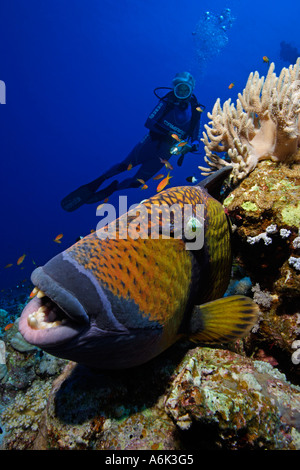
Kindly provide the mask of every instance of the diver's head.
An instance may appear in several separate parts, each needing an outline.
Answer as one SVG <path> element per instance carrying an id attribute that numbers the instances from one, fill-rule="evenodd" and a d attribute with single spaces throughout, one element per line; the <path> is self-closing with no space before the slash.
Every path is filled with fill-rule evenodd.
<path id="1" fill-rule="evenodd" d="M 181 73 L 177 73 L 172 81 L 174 89 L 173 90 L 176 97 L 180 100 L 188 100 L 191 96 L 195 86 L 195 81 L 192 75 L 188 72 L 183 72 Z"/>

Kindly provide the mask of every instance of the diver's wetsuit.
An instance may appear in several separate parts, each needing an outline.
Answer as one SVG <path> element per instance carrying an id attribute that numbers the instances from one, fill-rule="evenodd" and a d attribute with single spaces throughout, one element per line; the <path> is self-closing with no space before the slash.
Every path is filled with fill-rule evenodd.
<path id="1" fill-rule="evenodd" d="M 164 164 L 161 160 L 168 160 L 171 156 L 170 149 L 176 142 L 171 135 L 173 133 L 177 134 L 179 138 L 185 140 L 189 139 L 190 142 L 197 141 L 199 132 L 200 118 L 202 110 L 194 94 L 192 95 L 187 104 L 179 104 L 172 90 L 161 99 L 148 118 L 144 126 L 149 129 L 149 133 L 145 136 L 140 141 L 123 161 L 113 166 L 102 175 L 87 185 L 83 186 L 69 195 L 62 201 L 62 205 L 65 210 L 73 210 L 77 208 L 75 200 L 78 192 L 78 199 L 82 193 L 85 200 L 77 205 L 84 203 L 91 204 L 105 199 L 117 190 L 140 187 L 141 183 L 136 179 L 148 180 L 158 172 Z M 136 174 L 126 179 L 120 183 L 116 180 L 112 182 L 109 186 L 96 192 L 97 188 L 106 180 L 122 172 L 127 170 L 130 163 L 133 167 L 141 165 Z M 190 151 L 198 150 L 196 146 Z"/>

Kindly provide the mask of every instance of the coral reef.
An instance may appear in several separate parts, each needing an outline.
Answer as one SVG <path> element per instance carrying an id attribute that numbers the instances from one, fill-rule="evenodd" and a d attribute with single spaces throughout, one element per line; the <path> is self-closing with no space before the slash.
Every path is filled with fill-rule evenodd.
<path id="1" fill-rule="evenodd" d="M 189 342 L 179 342 L 164 353 L 142 366 L 126 370 L 97 372 L 54 357 L 28 344 L 18 333 L 18 320 L 1 334 L 0 348 L 5 362 L 0 370 L 0 449 L 50 449 L 133 450 L 137 449 L 158 450 L 198 450 L 273 449 L 300 450 L 300 304 L 299 300 L 300 280 L 300 168 L 300 150 L 289 162 L 259 161 L 254 169 L 222 202 L 233 225 L 234 260 L 231 280 L 226 295 L 238 293 L 251 296 L 261 309 L 258 322 L 246 338 L 220 348 L 196 346 Z"/>
<path id="2" fill-rule="evenodd" d="M 283 374 L 265 362 L 252 360 L 232 351 L 198 347 L 191 349 L 191 343 L 181 343 L 143 366 L 121 371 L 94 372 L 70 362 L 60 376 L 56 378 L 49 394 L 50 382 L 42 384 L 38 378 L 26 393 L 18 393 L 13 403 L 2 415 L 7 432 L 1 448 L 10 449 L 25 448 L 38 450 L 49 449 L 134 450 L 139 449 L 158 450 L 245 449 L 298 449 L 300 424 L 300 388 L 289 383 Z"/>
<path id="3" fill-rule="evenodd" d="M 300 351 L 295 347 L 300 333 L 300 304 L 299 300 L 300 282 L 299 262 L 300 258 L 299 230 L 300 224 L 300 165 L 298 161 L 300 150 L 291 163 L 264 161 L 259 163 L 252 173 L 239 184 L 227 197 L 223 203 L 233 224 L 233 245 L 235 252 L 235 264 L 239 265 L 240 270 L 235 278 L 235 282 L 246 276 L 250 277 L 252 284 L 252 296 L 259 306 L 261 311 L 260 323 L 248 344 L 254 357 L 261 357 L 263 351 L 265 357 L 271 357 L 286 374 L 297 384 L 300 380 L 298 361 Z"/>
<path id="4" fill-rule="evenodd" d="M 5 358 L 2 354 L 3 364 L 0 364 L 0 449 L 29 449 L 36 436 L 40 423 L 42 412 L 45 408 L 54 378 L 60 374 L 67 361 L 55 358 L 28 344 L 18 334 L 18 319 L 11 328 L 3 333 L 3 338 L 0 342 L 1 350 L 5 350 Z"/>
<path id="5" fill-rule="evenodd" d="M 278 78 L 274 72 L 275 65 L 271 62 L 266 79 L 259 76 L 258 72 L 250 74 L 243 94 L 239 93 L 235 107 L 229 98 L 224 104 L 222 109 L 219 98 L 215 103 L 212 112 L 207 114 L 211 121 L 205 126 L 206 132 L 202 132 L 206 155 L 205 160 L 209 167 L 198 166 L 205 175 L 226 165 L 233 165 L 231 177 L 234 184 L 247 176 L 256 166 L 259 160 L 269 159 L 276 161 L 284 161 L 296 152 L 300 141 L 300 58 L 298 58 L 295 65 L 282 69 Z M 230 161 L 227 161 L 213 152 L 227 152 Z"/>
<path id="6" fill-rule="evenodd" d="M 299 403 L 300 393 L 300 388 L 288 385 L 284 376 L 270 365 L 260 361 L 252 361 L 239 355 L 229 351 L 200 348 L 188 353 L 180 365 L 165 403 L 166 409 L 180 429 L 186 432 L 191 440 L 195 439 L 195 431 L 207 433 L 205 449 L 221 448 L 226 449 L 282 449 L 293 448 L 293 436 L 298 439 L 300 433 L 296 430 L 300 423 Z"/>

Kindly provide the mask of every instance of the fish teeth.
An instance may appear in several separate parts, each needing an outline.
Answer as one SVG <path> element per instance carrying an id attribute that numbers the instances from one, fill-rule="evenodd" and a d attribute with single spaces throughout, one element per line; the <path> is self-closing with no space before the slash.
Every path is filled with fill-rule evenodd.
<path id="1" fill-rule="evenodd" d="M 27 322 L 30 327 L 34 329 L 38 329 L 38 321 L 35 317 L 34 314 L 35 312 L 31 314 L 28 317 Z"/>
<path id="2" fill-rule="evenodd" d="M 37 293 L 37 298 L 42 298 L 46 295 L 43 291 L 39 290 Z"/>
<path id="3" fill-rule="evenodd" d="M 47 306 L 40 306 L 38 310 L 32 313 L 28 316 L 27 322 L 30 327 L 34 329 L 46 329 L 56 327 L 60 325 L 65 322 L 60 321 L 48 322 L 50 321 L 45 321 L 45 314 L 47 310 Z"/>
<path id="4" fill-rule="evenodd" d="M 36 296 L 39 291 L 38 287 L 34 287 L 34 288 L 30 294 L 30 296 L 28 297 L 32 298 Z"/>

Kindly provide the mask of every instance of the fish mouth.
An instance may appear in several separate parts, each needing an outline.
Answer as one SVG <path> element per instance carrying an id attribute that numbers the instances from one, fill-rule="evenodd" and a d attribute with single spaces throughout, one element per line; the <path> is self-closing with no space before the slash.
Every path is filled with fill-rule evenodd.
<path id="1" fill-rule="evenodd" d="M 36 295 L 26 306 L 21 315 L 19 322 L 19 330 L 26 341 L 38 347 L 42 348 L 56 346 L 69 340 L 76 336 L 89 326 L 89 318 L 80 302 L 69 292 L 47 275 L 41 268 L 37 268 L 33 273 L 32 280 L 36 280 L 36 286 L 32 293 Z"/>

